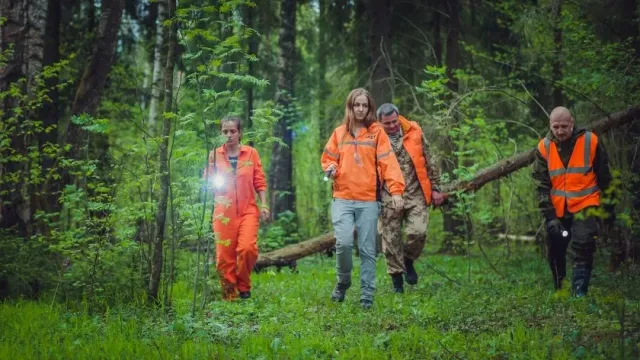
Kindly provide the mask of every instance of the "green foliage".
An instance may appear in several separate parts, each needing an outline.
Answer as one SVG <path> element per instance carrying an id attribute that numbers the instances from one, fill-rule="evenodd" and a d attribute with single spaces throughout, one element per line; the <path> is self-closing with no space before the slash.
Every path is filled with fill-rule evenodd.
<path id="1" fill-rule="evenodd" d="M 305 358 L 340 359 L 354 358 L 515 359 L 570 359 L 635 358 L 640 353 L 638 332 L 640 303 L 635 292 L 634 279 L 639 275 L 636 267 L 621 278 L 597 269 L 589 297 L 581 299 L 554 296 L 546 262 L 529 247 L 522 247 L 512 258 L 497 265 L 502 277 L 496 276 L 483 258 L 471 257 L 471 281 L 467 281 L 466 259 L 462 257 L 428 256 L 415 264 L 421 281 L 402 295 L 393 294 L 383 261 L 378 261 L 378 284 L 373 310 L 363 311 L 358 304 L 359 290 L 357 286 L 350 288 L 345 303 L 333 303 L 328 299 L 336 278 L 332 260 L 309 259 L 299 262 L 299 273 L 266 271 L 254 276 L 253 298 L 247 301 L 208 303 L 205 311 L 192 316 L 188 311 L 190 292 L 183 279 L 176 284 L 173 308 L 155 310 L 130 304 L 118 304 L 96 313 L 87 312 L 83 304 L 62 304 L 20 301 L 0 303 L 0 356 L 25 359 L 46 357 L 70 359 L 92 357 L 101 352 L 105 358 L 244 358 L 283 359 Z M 489 257 L 499 256 L 499 249 L 489 250 Z M 446 275 L 451 281 L 431 269 Z"/>
<path id="2" fill-rule="evenodd" d="M 500 90 L 481 75 L 469 70 L 456 70 L 454 79 L 458 84 L 458 93 L 453 93 L 449 87 L 450 80 L 444 67 L 427 66 L 424 72 L 426 78 L 417 89 L 418 93 L 426 95 L 431 113 L 427 121 L 421 121 L 423 128 L 432 129 L 426 135 L 435 140 L 439 134 L 446 134 L 448 141 L 434 142 L 441 145 L 440 153 L 448 154 L 441 149 L 451 147 L 455 149 L 443 160 L 454 164 L 451 174 L 443 174 L 442 183 L 446 183 L 454 179 L 461 181 L 471 180 L 479 170 L 488 167 L 505 158 L 534 147 L 539 138 L 537 133 L 523 135 L 520 131 L 514 131 L 514 124 L 520 127 L 530 127 L 523 123 L 506 118 L 489 104 L 505 102 L 504 107 L 512 107 L 514 111 L 526 113 L 527 109 L 515 100 L 519 94 Z M 451 212 L 462 220 L 460 232 L 465 238 L 453 238 L 450 234 L 446 234 L 450 248 L 455 253 L 465 253 L 469 245 L 486 238 L 488 233 L 504 232 L 533 233 L 537 232 L 538 224 L 532 221 L 531 212 L 535 213 L 533 199 L 526 199 L 524 195 L 534 190 L 530 175 L 521 171 L 503 179 L 497 180 L 476 192 L 456 192 Z"/>
<path id="3" fill-rule="evenodd" d="M 47 243 L 43 241 L 34 240 L 25 242 L 23 238 L 17 236 L 12 232 L 2 229 L 0 233 L 0 279 L 6 279 L 8 288 L 8 296 L 28 295 L 37 296 L 38 287 L 40 283 L 46 284 L 52 281 L 57 269 L 55 264 L 51 259 L 52 254 Z"/>
<path id="4" fill-rule="evenodd" d="M 172 112 L 160 111 L 155 124 L 148 121 L 154 26 L 133 17 L 125 24 L 97 115 L 67 116 L 75 88 L 95 39 L 95 28 L 81 6 L 73 8 L 59 47 L 64 60 L 43 69 L 30 85 L 22 78 L 0 94 L 0 101 L 13 105 L 0 115 L 0 198 L 5 202 L 37 203 L 51 195 L 53 205 L 32 214 L 27 240 L 2 229 L 0 247 L 0 275 L 28 293 L 34 279 L 39 279 L 57 300 L 82 301 L 89 311 L 127 302 L 141 306 L 148 281 L 150 245 L 158 232 L 155 226 L 159 190 L 158 157 L 162 119 L 170 121 L 170 192 L 166 232 L 162 293 L 179 316 L 170 319 L 154 318 L 135 324 L 133 315 L 148 316 L 126 307 L 113 326 L 108 314 L 99 319 L 54 304 L 55 316 L 42 316 L 65 330 L 79 325 L 72 341 L 64 334 L 43 334 L 64 349 L 59 357 L 82 357 L 83 344 L 99 341 L 81 331 L 104 331 L 114 354 L 153 356 L 179 353 L 185 357 L 228 356 L 227 347 L 237 350 L 240 357 L 405 357 L 409 351 L 425 358 L 474 357 L 473 351 L 495 357 L 555 357 L 611 355 L 611 309 L 596 327 L 605 334 L 605 350 L 584 341 L 596 338 L 581 333 L 589 316 L 581 305 L 560 303 L 560 317 L 572 326 L 556 324 L 549 314 L 556 310 L 549 299 L 522 285 L 483 276 L 477 282 L 499 288 L 494 294 L 485 287 L 460 290 L 442 282 L 421 288 L 427 296 L 408 295 L 405 304 L 384 294 L 380 304 L 396 313 L 376 318 L 323 302 L 334 275 L 314 263 L 300 283 L 271 273 L 258 275 L 257 282 L 264 284 L 269 301 L 245 304 L 261 321 L 225 303 L 208 318 L 186 315 L 217 295 L 216 275 L 210 276 L 216 240 L 211 232 L 212 198 L 202 175 L 209 152 L 225 141 L 219 134 L 220 118 L 235 114 L 253 124 L 245 124 L 242 141 L 258 147 L 267 173 L 274 143 L 284 143 L 273 135 L 274 124 L 284 115 L 292 132 L 296 213 L 287 213 L 260 228 L 259 251 L 269 251 L 331 230 L 328 214 L 331 184 L 323 182 L 318 160 L 330 131 L 341 122 L 345 97 L 352 87 L 369 85 L 370 46 L 364 40 L 369 25 L 358 2 L 330 3 L 321 18 L 315 2 L 297 2 L 295 95 L 287 109 L 276 104 L 279 30 L 278 5 L 238 0 L 218 2 L 213 6 L 202 1 L 188 0 L 179 4 L 176 16 L 163 25 L 177 24 L 179 53 L 174 94 Z M 462 10 L 464 40 L 458 68 L 450 79 L 444 66 L 447 54 L 436 65 L 434 35 L 419 29 L 450 10 L 437 8 L 425 13 L 409 1 L 393 11 L 405 20 L 393 24 L 397 34 L 387 48 L 395 86 L 394 99 L 402 114 L 420 123 L 433 148 L 453 170 L 441 182 L 469 179 L 479 170 L 509 156 L 530 149 L 547 130 L 552 90 L 558 86 L 580 125 L 639 101 L 640 70 L 631 43 L 603 35 L 602 25 L 592 19 L 599 6 L 565 2 L 559 23 L 564 49 L 556 53 L 549 1 L 535 2 L 482 2 Z M 468 254 L 468 259 L 438 258 L 447 271 L 466 278 L 470 268 L 482 268 L 470 251 L 476 244 L 501 244 L 511 253 L 512 245 L 498 238 L 497 234 L 536 234 L 541 226 L 529 170 L 524 169 L 472 193 L 458 193 L 452 211 L 463 220 L 461 237 L 453 240 L 454 251 Z M 620 135 L 601 137 L 610 151 L 613 167 L 620 170 L 613 187 L 621 232 L 638 234 L 640 223 L 631 205 L 637 176 L 629 171 L 635 140 Z M 103 157 L 70 158 L 71 144 L 40 143 L 40 136 L 66 130 L 67 123 L 80 126 L 89 135 L 78 143 L 92 155 L 104 149 Z M 46 82 L 58 79 L 60 125 L 45 127 L 37 111 L 52 99 Z M 430 242 L 445 241 L 441 211 L 430 211 Z M 523 278 L 542 271 L 527 257 L 524 264 L 508 268 Z M 364 344 L 356 348 L 359 323 L 341 321 L 352 317 L 364 321 Z M 12 43 L 0 55 L 0 68 L 12 59 Z M 254 8 L 254 30 L 245 25 L 248 7 Z M 35 348 L 26 357 L 48 356 L 44 349 Z M 335 347 L 324 330 L 345 341 Z M 561 64 L 562 76 L 554 80 L 553 63 Z M 251 39 L 260 43 L 256 54 L 248 53 Z M 253 90 L 253 109 L 247 110 L 248 88 Z M 282 330 L 281 321 L 294 323 L 292 331 Z M 283 315 L 278 306 L 292 306 L 292 313 Z M 481 299 L 468 306 L 456 298 Z M 609 306 L 620 299 L 597 297 Z M 199 250 L 193 254 L 180 254 L 181 247 Z M 443 21 L 441 44 L 450 24 Z M 330 42 L 321 48 L 320 35 L 326 36 Z M 501 299 L 494 305 L 486 293 Z M 298 321 L 312 313 L 311 323 Z M 410 23 L 425 14 L 423 23 Z M 487 332 L 473 339 L 472 332 Z M 424 35 L 423 46 L 414 41 Z"/>
<path id="5" fill-rule="evenodd" d="M 294 244 L 302 240 L 298 232 L 298 224 L 295 213 L 288 211 L 287 212 L 281 213 L 275 221 L 266 226 L 261 227 L 259 231 L 259 241 L 258 243 L 260 252 L 266 252 L 274 250 L 290 244 Z"/>

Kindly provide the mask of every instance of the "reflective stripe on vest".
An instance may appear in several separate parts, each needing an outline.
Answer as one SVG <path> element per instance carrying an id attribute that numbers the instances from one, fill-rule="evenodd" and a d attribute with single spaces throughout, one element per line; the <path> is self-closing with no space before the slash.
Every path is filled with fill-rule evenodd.
<path id="1" fill-rule="evenodd" d="M 555 196 L 559 196 L 569 198 L 576 198 L 585 196 L 596 192 L 599 191 L 599 187 L 597 185 L 581 191 L 575 192 L 567 192 L 560 190 L 555 189 L 551 189 L 550 194 Z"/>

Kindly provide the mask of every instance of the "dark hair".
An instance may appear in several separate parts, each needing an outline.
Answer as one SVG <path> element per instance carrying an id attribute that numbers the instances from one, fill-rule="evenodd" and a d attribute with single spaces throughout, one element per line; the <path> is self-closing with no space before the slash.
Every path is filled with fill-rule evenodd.
<path id="1" fill-rule="evenodd" d="M 241 120 L 240 117 L 236 116 L 227 116 L 223 118 L 220 123 L 222 128 L 222 125 L 228 122 L 232 122 L 236 125 L 238 132 L 242 132 Z"/>

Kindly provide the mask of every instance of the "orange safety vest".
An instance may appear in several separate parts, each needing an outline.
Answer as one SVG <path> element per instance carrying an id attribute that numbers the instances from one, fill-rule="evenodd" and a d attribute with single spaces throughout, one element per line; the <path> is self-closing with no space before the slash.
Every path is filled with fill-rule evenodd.
<path id="1" fill-rule="evenodd" d="M 593 166 L 598 140 L 596 135 L 588 131 L 577 137 L 567 168 L 564 167 L 555 143 L 546 138 L 542 139 L 538 145 L 538 151 L 547 161 L 549 174 L 552 186 L 550 193 L 551 200 L 556 212 L 556 217 L 564 217 L 566 203 L 569 213 L 575 213 L 589 206 L 600 206 L 600 190 L 597 183 L 597 178 Z"/>
<path id="2" fill-rule="evenodd" d="M 432 186 L 427 171 L 427 160 L 424 155 L 423 148 L 422 130 L 416 122 L 410 121 L 402 116 L 399 116 L 398 119 L 403 131 L 403 145 L 410 156 L 414 165 L 418 179 L 424 194 L 427 205 L 430 205 L 432 200 Z"/>

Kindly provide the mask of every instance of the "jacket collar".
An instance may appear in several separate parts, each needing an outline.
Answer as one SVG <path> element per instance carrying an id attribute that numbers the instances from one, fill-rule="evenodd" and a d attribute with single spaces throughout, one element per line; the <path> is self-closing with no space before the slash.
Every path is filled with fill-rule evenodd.
<path id="1" fill-rule="evenodd" d="M 399 115 L 398 118 L 402 131 L 403 134 L 406 134 L 411 130 L 412 126 L 411 122 L 407 119 L 401 115 Z"/>
<path id="2" fill-rule="evenodd" d="M 362 131 L 360 133 L 358 137 L 362 136 L 366 133 L 375 134 L 379 132 L 382 128 L 382 126 L 377 122 L 372 122 L 368 127 L 364 127 Z M 341 125 L 344 126 L 345 135 L 348 134 L 355 139 L 356 138 L 353 133 L 349 132 L 345 125 Z"/>
<path id="3" fill-rule="evenodd" d="M 217 153 L 224 155 L 226 155 L 226 144 L 224 144 L 217 149 Z M 239 155 L 243 153 L 248 151 L 248 147 L 245 145 L 240 144 L 240 148 Z"/>

